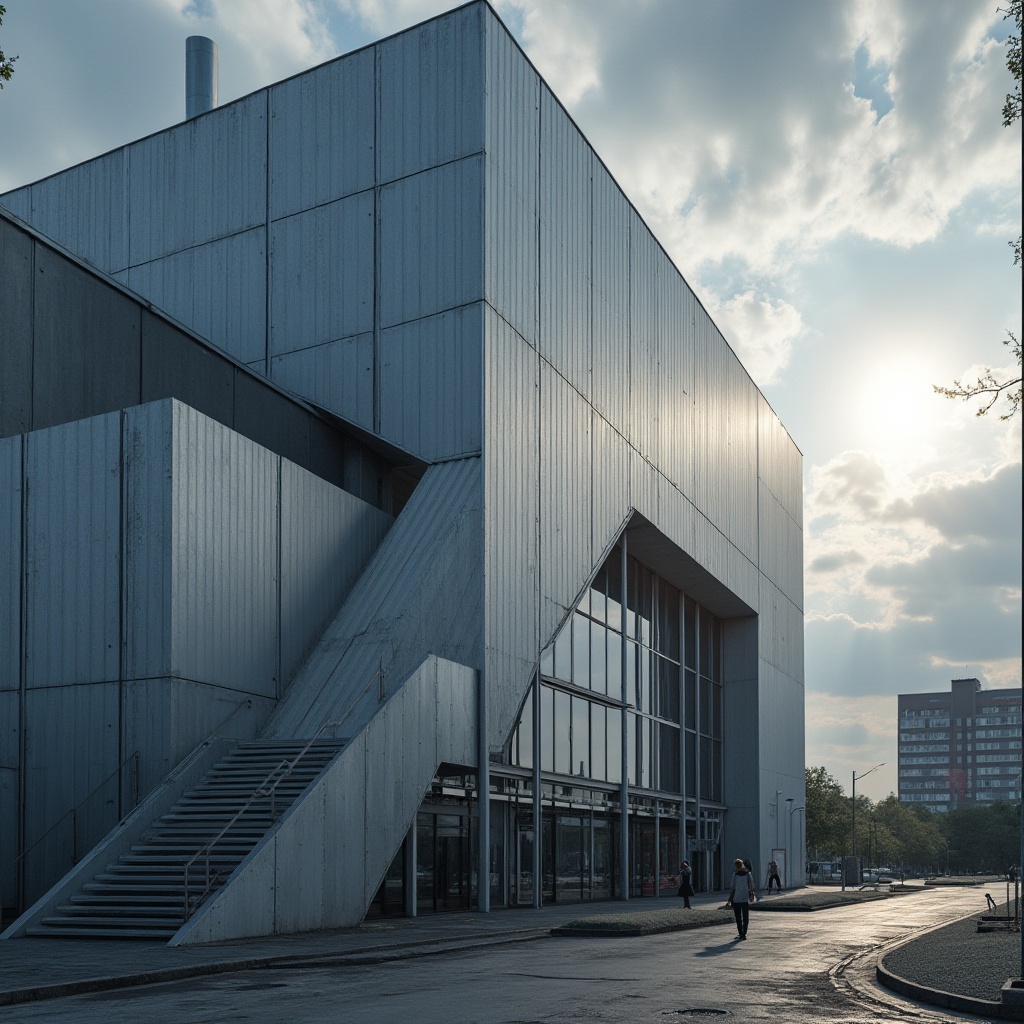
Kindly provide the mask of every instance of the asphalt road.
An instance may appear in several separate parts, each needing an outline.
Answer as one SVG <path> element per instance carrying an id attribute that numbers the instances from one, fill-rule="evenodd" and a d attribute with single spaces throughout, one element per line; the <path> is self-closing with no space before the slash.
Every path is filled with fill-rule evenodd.
<path id="1" fill-rule="evenodd" d="M 557 938 L 421 957 L 370 966 L 302 966 L 199 978 L 173 983 L 79 996 L 0 1009 L 0 1024 L 16 1021 L 85 1024 L 191 1022 L 344 1022 L 348 1024 L 585 1024 L 589 1022 L 657 1022 L 718 1019 L 779 1024 L 978 1021 L 901 999 L 874 984 L 874 963 L 878 952 L 888 945 L 976 910 L 977 893 L 945 890 L 811 913 L 752 913 L 748 941 L 737 942 L 731 925 L 639 938 Z"/>

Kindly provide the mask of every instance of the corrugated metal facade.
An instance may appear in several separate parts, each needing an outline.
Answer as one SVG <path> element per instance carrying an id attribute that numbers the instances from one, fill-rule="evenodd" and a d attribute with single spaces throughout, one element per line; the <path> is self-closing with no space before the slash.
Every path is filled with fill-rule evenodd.
<path id="1" fill-rule="evenodd" d="M 19 783 L 21 692 L 21 583 L 23 474 L 21 438 L 0 439 L 0 724 L 0 818 L 5 824 L 0 830 L 0 864 L 14 865 L 21 846 L 20 802 Z M 14 906 L 17 902 L 16 875 L 8 870 L 0 873 L 0 906 Z"/>
<path id="2" fill-rule="evenodd" d="M 19 779 L 26 778 L 25 842 L 30 845 L 59 824 L 30 858 L 25 890 L 30 898 L 45 890 L 72 862 L 71 808 L 78 806 L 78 853 L 91 847 L 131 805 L 249 697 L 254 709 L 236 723 L 254 732 L 364 568 L 391 525 L 391 517 L 177 401 L 165 400 L 1 440 L 0 607 L 4 632 L 0 684 L 4 725 L 0 746 L 1 798 L 18 806 Z M 7 842 L 18 842 L 17 828 L 11 825 Z M 140 753 L 136 786 L 132 754 Z M 5 890 L 15 884 L 5 869 Z"/>
<path id="3" fill-rule="evenodd" d="M 303 736 L 353 707 L 352 726 L 371 720 L 377 694 L 360 695 L 382 664 L 387 685 L 397 684 L 431 652 L 486 671 L 491 748 L 505 742 L 540 655 L 634 508 L 658 532 L 666 562 L 684 553 L 737 616 L 726 628 L 744 639 L 733 680 L 755 718 L 758 760 L 726 774 L 727 796 L 759 807 L 740 812 L 752 842 L 778 777 L 802 786 L 802 732 L 802 676 L 802 527 L 799 453 L 706 312 L 573 123 L 487 6 L 463 8 L 16 194 L 10 201 L 35 211 L 35 195 L 90 195 L 82 222 L 54 217 L 54 235 L 72 240 L 108 215 L 115 222 L 91 250 L 158 304 L 284 386 L 434 463 L 275 714 L 271 735 Z M 281 460 L 195 414 L 178 410 L 173 423 L 174 486 L 169 514 L 141 477 L 129 503 L 170 518 L 172 651 L 171 674 L 272 698 L 301 646 L 277 639 L 283 599 L 300 600 L 276 560 L 284 507 Z M 327 519 L 292 538 L 299 563 L 318 550 Z M 218 650 L 225 637 L 248 653 L 229 660 Z M 109 193 L 90 190 L 105 174 Z"/>
<path id="4" fill-rule="evenodd" d="M 333 621 L 326 628 L 264 732 L 270 738 L 310 737 L 326 722 L 344 722 L 339 736 L 356 736 L 379 708 L 378 672 L 382 673 L 384 692 L 393 693 L 429 652 L 475 669 L 481 668 L 483 619 L 482 610 L 482 483 L 479 457 L 444 462 L 430 468 Z"/>
<path id="5" fill-rule="evenodd" d="M 26 484 L 25 601 L 27 617 L 25 662 L 27 687 L 55 687 L 118 680 L 120 672 L 121 562 L 120 416 L 114 413 L 27 435 L 25 475 Z"/>

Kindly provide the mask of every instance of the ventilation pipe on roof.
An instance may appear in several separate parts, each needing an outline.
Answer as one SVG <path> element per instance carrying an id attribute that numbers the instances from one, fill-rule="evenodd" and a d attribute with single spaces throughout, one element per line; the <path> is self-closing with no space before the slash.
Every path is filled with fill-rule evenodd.
<path id="1" fill-rule="evenodd" d="M 190 119 L 217 107 L 218 69 L 218 46 L 213 40 L 202 36 L 189 36 L 186 40 L 186 119 Z"/>

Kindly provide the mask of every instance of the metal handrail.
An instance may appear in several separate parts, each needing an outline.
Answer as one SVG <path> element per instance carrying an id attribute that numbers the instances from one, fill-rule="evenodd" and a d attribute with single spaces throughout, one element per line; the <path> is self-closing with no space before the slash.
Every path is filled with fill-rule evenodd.
<path id="1" fill-rule="evenodd" d="M 286 758 L 278 763 L 257 786 L 245 803 L 225 825 L 218 834 L 203 847 L 199 849 L 185 865 L 183 881 L 184 895 L 184 920 L 188 921 L 193 911 L 193 907 L 189 892 L 189 877 L 192 866 L 201 857 L 205 856 L 205 887 L 194 902 L 197 908 L 209 894 L 213 885 L 210 876 L 210 861 L 215 846 L 243 815 L 258 797 L 271 795 L 271 816 L 276 818 L 276 787 L 286 778 L 328 727 L 335 727 L 341 723 L 334 721 L 329 721 L 322 724 L 316 733 L 290 763 Z M 268 784 L 279 771 L 281 773 L 268 788 Z"/>
<path id="2" fill-rule="evenodd" d="M 119 775 L 124 766 L 134 759 L 135 763 L 134 784 L 135 805 L 138 805 L 139 791 L 139 772 L 140 752 L 136 750 L 126 758 L 77 804 L 63 814 L 43 833 L 34 842 L 15 858 L 14 862 L 15 866 L 24 858 L 70 815 L 72 819 L 72 865 L 77 864 L 77 812 L 101 790 L 113 778 Z"/>

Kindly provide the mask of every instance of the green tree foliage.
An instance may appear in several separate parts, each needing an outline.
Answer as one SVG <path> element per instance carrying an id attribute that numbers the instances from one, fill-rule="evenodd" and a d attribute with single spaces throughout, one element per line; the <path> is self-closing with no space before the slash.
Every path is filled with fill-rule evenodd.
<path id="1" fill-rule="evenodd" d="M 1020 853 L 1020 804 L 1008 801 L 997 801 L 989 804 L 961 808 L 939 816 L 944 839 L 948 844 L 949 869 L 955 872 L 1004 874 L 1010 865 L 1018 863 Z"/>
<path id="2" fill-rule="evenodd" d="M 806 845 L 809 854 L 815 855 L 815 859 L 830 859 L 841 856 L 849 851 L 850 833 L 850 812 L 849 801 L 844 795 L 841 784 L 822 767 L 810 767 L 805 769 Z"/>
<path id="3" fill-rule="evenodd" d="M 1022 51 L 1021 46 L 1022 12 L 1022 0 L 1011 0 L 1008 9 L 1001 9 L 1005 19 L 1012 19 L 1016 27 L 1017 34 L 1008 36 L 1006 62 L 1015 84 L 1012 92 L 1007 94 L 1003 110 L 1003 126 L 1010 127 L 1021 117 L 1022 111 L 1021 76 Z M 1019 242 L 1017 247 L 1019 253 Z"/>
<path id="4" fill-rule="evenodd" d="M 967 401 L 978 396 L 982 399 L 975 415 L 984 416 L 1003 398 L 1005 411 L 999 418 L 1007 421 L 1020 410 L 1022 399 L 1022 362 L 1021 341 L 1009 330 L 1004 343 L 1016 361 L 1017 373 L 1002 380 L 987 366 L 975 381 L 966 383 L 956 378 L 951 387 L 933 386 L 935 392 L 948 398 Z M 999 8 L 1005 19 L 1012 20 L 1017 32 L 1008 36 L 1006 62 L 1014 83 L 1013 91 L 1007 93 L 1003 111 L 1003 126 L 1012 127 L 1021 117 L 1021 62 L 1022 0 L 1011 0 L 1008 8 Z M 1014 265 L 1021 265 L 1022 235 L 1009 243 L 1014 252 Z"/>
<path id="5" fill-rule="evenodd" d="M 878 864 L 893 867 L 910 867 L 921 869 L 937 867 L 945 848 L 939 816 L 923 808 L 900 803 L 895 794 L 891 794 L 873 806 L 872 816 L 878 822 L 880 834 L 876 836 L 876 843 L 879 853 L 876 859 Z"/>
<path id="6" fill-rule="evenodd" d="M 13 74 L 13 65 L 18 56 L 7 58 L 2 49 L 0 49 L 0 89 L 3 89 L 5 81 L 10 81 Z M 0 23 L 2 25 L 3 17 L 6 13 L 6 8 L 0 4 Z"/>
<path id="7" fill-rule="evenodd" d="M 860 793 L 857 797 L 857 851 L 865 865 L 907 869 L 912 872 L 943 872 L 948 867 L 952 872 L 1004 874 L 1019 858 L 1020 830 L 1020 803 L 999 800 L 939 814 L 916 804 L 902 804 L 893 793 L 876 803 Z M 838 858 L 850 853 L 852 820 L 850 800 L 839 782 L 822 767 L 806 768 L 806 836 L 808 857 L 813 860 Z"/>

